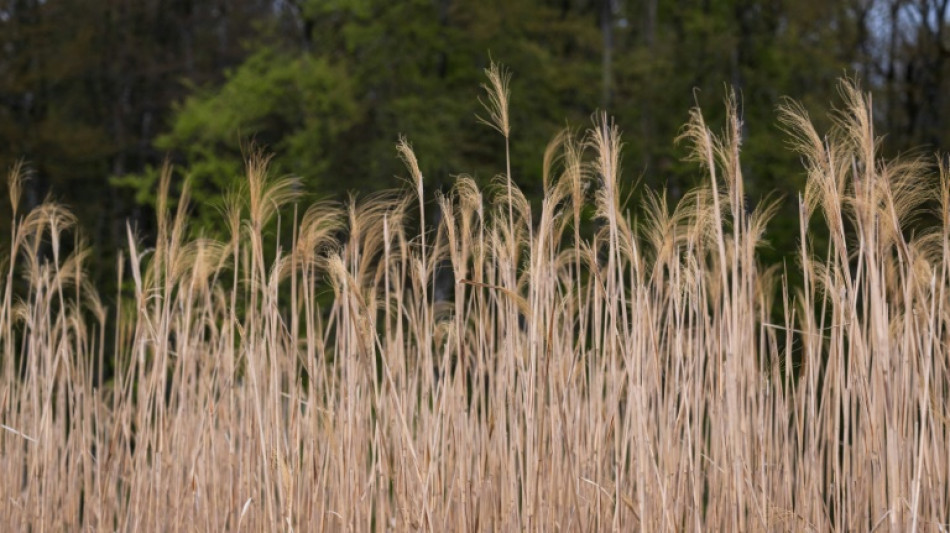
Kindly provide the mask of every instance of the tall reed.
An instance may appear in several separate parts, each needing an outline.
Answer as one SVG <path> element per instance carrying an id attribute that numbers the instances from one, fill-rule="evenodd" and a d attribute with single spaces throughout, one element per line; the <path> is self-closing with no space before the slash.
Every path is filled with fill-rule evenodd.
<path id="1" fill-rule="evenodd" d="M 832 130 L 819 135 L 801 106 L 789 102 L 779 113 L 809 177 L 799 202 L 801 243 L 796 265 L 761 265 L 757 256 L 776 204 L 747 205 L 740 160 L 741 127 L 734 98 L 728 99 L 726 128 L 716 135 L 696 109 L 681 135 L 706 177 L 673 207 L 663 192 L 648 192 L 633 212 L 622 202 L 620 130 L 604 115 L 583 136 L 561 133 L 544 153 L 544 198 L 535 213 L 508 170 L 507 73 L 489 69 L 489 123 L 506 138 L 506 175 L 484 191 L 468 176 L 431 205 L 416 155 L 406 139 L 397 146 L 412 178 L 412 191 L 376 194 L 341 206 L 323 203 L 287 210 L 299 201 L 296 180 L 270 176 L 267 156 L 251 156 L 244 185 L 228 195 L 223 211 L 230 239 L 189 238 L 187 183 L 174 212 L 167 206 L 172 171 L 162 173 L 155 245 L 146 249 L 131 228 L 118 270 L 119 294 L 100 296 L 83 271 L 88 252 L 67 209 L 49 202 L 27 213 L 17 212 L 21 167 L 11 171 L 12 243 L 0 277 L 0 522 L 3 530 L 456 531 L 493 530 L 938 530 L 950 528 L 950 371 L 947 352 L 950 321 L 950 171 L 920 159 L 880 160 L 869 99 L 846 81 Z M 786 269 L 801 269 L 802 286 L 788 286 Z M 587 203 L 595 215 L 592 233 L 581 228 Z M 280 240 L 277 223 L 293 226 L 292 238 Z M 813 233 L 827 232 L 827 245 L 816 249 Z M 453 280 L 449 291 L 439 286 L 447 271 Z M 104 382 L 102 369 L 112 364 L 115 376 Z"/>

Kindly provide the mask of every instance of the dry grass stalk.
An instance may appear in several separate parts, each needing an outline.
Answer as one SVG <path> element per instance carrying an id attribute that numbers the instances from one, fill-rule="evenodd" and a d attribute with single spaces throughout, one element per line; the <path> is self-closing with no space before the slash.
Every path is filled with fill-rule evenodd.
<path id="1" fill-rule="evenodd" d="M 452 193 L 438 197 L 439 224 L 427 226 L 422 174 L 408 142 L 398 144 L 413 180 L 412 194 L 379 194 L 343 207 L 317 203 L 295 219 L 292 243 L 277 243 L 267 224 L 297 197 L 296 181 L 269 177 L 266 156 L 251 155 L 246 186 L 230 195 L 223 213 L 232 235 L 224 241 L 188 238 L 187 193 L 172 214 L 167 205 L 171 169 L 162 174 L 157 244 L 145 251 L 132 234 L 118 276 L 135 286 L 107 307 L 83 273 L 84 248 L 67 210 L 50 202 L 27 213 L 14 212 L 13 239 L 0 291 L 0 468 L 0 518 L 3 530 L 473 531 L 478 530 L 938 530 L 950 523 L 950 370 L 947 353 L 950 318 L 950 172 L 915 161 L 880 161 L 868 102 L 852 84 L 843 84 L 844 106 L 827 136 L 818 135 L 800 106 L 789 104 L 781 112 L 809 176 L 801 207 L 801 286 L 792 291 L 777 269 L 760 266 L 757 253 L 775 204 L 744 206 L 734 100 L 728 101 L 729 123 L 723 135 L 712 134 L 697 110 L 683 133 L 709 178 L 671 209 L 664 193 L 647 194 L 637 222 L 627 219 L 619 192 L 620 135 L 605 117 L 582 139 L 564 132 L 545 154 L 545 196 L 537 220 L 508 172 L 490 204 L 471 178 L 461 177 Z M 489 68 L 489 123 L 508 139 L 507 75 Z M 579 228 L 591 186 L 599 225 L 589 238 Z M 928 208 L 936 226 L 910 234 L 906 224 Z M 826 249 L 814 249 L 809 236 L 824 227 L 830 235 Z M 409 206 L 418 202 L 419 229 L 410 229 Z M 446 292 L 436 281 L 447 268 L 454 285 Z M 115 364 L 115 377 L 103 383 L 103 363 Z M 23 169 L 15 168 L 11 179 L 13 199 Z"/>

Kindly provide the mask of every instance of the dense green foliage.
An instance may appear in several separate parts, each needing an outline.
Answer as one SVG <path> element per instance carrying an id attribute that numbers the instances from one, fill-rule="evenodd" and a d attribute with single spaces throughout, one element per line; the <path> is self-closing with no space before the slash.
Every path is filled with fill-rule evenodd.
<path id="1" fill-rule="evenodd" d="M 785 95 L 803 102 L 807 110 L 834 99 L 834 80 L 847 72 L 876 94 L 875 115 L 889 133 L 890 150 L 947 148 L 947 81 L 946 0 L 800 0 L 684 0 L 664 3 L 657 0 L 324 0 L 197 2 L 190 0 L 102 1 L 93 10 L 78 0 L 10 0 L 0 3 L 0 72 L 0 164 L 5 168 L 22 158 L 34 174 L 25 189 L 26 202 L 34 207 L 49 193 L 74 207 L 96 248 L 114 249 L 124 241 L 127 218 L 146 236 L 150 235 L 157 176 L 166 156 L 177 166 L 175 189 L 190 175 L 197 203 L 193 214 L 206 224 L 217 219 L 215 204 L 240 174 L 242 160 L 252 144 L 275 153 L 279 173 L 299 175 L 315 196 L 341 198 L 349 190 L 364 193 L 396 184 L 403 173 L 393 147 L 403 133 L 423 157 L 420 163 L 429 186 L 444 187 L 462 172 L 484 185 L 506 168 L 498 156 L 499 139 L 476 121 L 478 86 L 491 57 L 512 71 L 512 176 L 532 201 L 540 197 L 541 154 L 546 143 L 563 127 L 586 128 L 596 110 L 607 109 L 625 133 L 624 188 L 629 194 L 637 182 L 669 187 L 674 200 L 695 182 L 695 171 L 681 162 L 682 148 L 672 143 L 693 103 L 716 110 L 728 86 L 738 89 L 743 118 L 744 172 L 753 198 L 777 191 L 787 197 L 772 239 L 776 250 L 790 249 L 797 237 L 791 232 L 796 192 L 804 179 L 776 124 L 774 110 Z M 113 259 L 105 255 L 96 270 L 108 272 Z"/>

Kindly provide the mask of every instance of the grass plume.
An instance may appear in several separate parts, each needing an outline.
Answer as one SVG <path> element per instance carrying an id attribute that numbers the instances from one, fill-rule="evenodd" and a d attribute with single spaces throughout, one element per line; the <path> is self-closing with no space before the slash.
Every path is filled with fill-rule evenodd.
<path id="1" fill-rule="evenodd" d="M 682 132 L 706 178 L 672 207 L 665 192 L 647 192 L 634 220 L 620 194 L 621 133 L 605 115 L 582 137 L 563 131 L 544 154 L 544 196 L 537 214 L 508 174 L 486 192 L 466 175 L 437 199 L 437 223 L 426 218 L 426 196 L 417 158 L 405 138 L 396 147 L 411 177 L 412 190 L 376 194 L 342 205 L 318 203 L 286 215 L 301 193 L 297 180 L 270 176 L 267 156 L 250 154 L 245 184 L 230 193 L 222 213 L 231 236 L 189 238 L 187 186 L 173 211 L 168 199 L 172 169 L 162 171 L 156 246 L 145 250 L 130 229 L 114 300 L 97 293 L 84 270 L 85 246 L 67 209 L 50 201 L 26 213 L 16 211 L 0 289 L 0 520 L 3 530 L 467 531 L 552 530 L 940 530 L 950 523 L 950 369 L 946 352 L 950 336 L 950 177 L 945 161 L 880 160 L 869 100 L 847 80 L 831 131 L 819 135 L 801 106 L 789 101 L 779 113 L 808 175 L 800 203 L 798 263 L 802 284 L 789 287 L 784 272 L 758 258 L 776 202 L 746 206 L 739 156 L 741 126 L 734 97 L 727 100 L 727 128 L 716 135 L 696 109 Z M 488 85 L 490 124 L 508 140 L 507 73 L 492 64 Z M 291 242 L 281 242 L 277 223 L 292 225 Z M 819 231 L 831 236 L 819 250 L 810 236 Z M 13 199 L 23 170 L 16 167 L 10 180 Z"/>

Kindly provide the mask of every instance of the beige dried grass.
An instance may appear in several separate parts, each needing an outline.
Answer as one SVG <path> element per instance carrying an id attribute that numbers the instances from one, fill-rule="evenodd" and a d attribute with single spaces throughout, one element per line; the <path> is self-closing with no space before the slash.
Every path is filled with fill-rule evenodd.
<path id="1" fill-rule="evenodd" d="M 407 140 L 397 146 L 412 178 L 413 191 L 373 195 L 345 206 L 314 204 L 293 218 L 293 242 L 275 244 L 267 225 L 298 197 L 297 181 L 269 176 L 267 156 L 251 154 L 246 184 L 229 195 L 223 214 L 232 234 L 223 241 L 189 237 L 186 194 L 172 214 L 167 199 L 173 173 L 163 170 L 156 245 L 145 251 L 132 233 L 117 278 L 134 286 L 108 303 L 92 287 L 82 265 L 88 253 L 67 210 L 53 203 L 14 216 L 12 243 L 0 292 L 0 468 L 0 526 L 5 530 L 583 530 L 938 530 L 949 521 L 950 373 L 946 352 L 950 322 L 950 181 L 946 167 L 917 160 L 880 161 L 867 98 L 845 81 L 844 106 L 827 136 L 818 135 L 802 108 L 790 102 L 780 113 L 809 175 L 801 207 L 800 287 L 790 288 L 778 266 L 762 266 L 757 255 L 776 203 L 744 206 L 735 100 L 727 100 L 727 131 L 714 135 L 696 109 L 683 133 L 708 178 L 671 208 L 665 193 L 647 193 L 637 220 L 629 220 L 619 192 L 620 133 L 604 116 L 583 139 L 563 132 L 544 154 L 545 196 L 536 220 L 508 171 L 491 195 L 463 175 L 450 194 L 438 196 L 439 223 L 428 224 L 421 168 Z M 507 138 L 507 75 L 493 64 L 488 84 L 490 124 Z M 588 199 L 594 199 L 598 225 L 589 237 L 580 228 Z M 437 299 L 436 278 L 448 267 L 455 286 Z M 827 247 L 813 249 L 812 233 L 828 231 Z M 114 378 L 102 382 L 103 363 L 115 364 Z M 921 231 L 926 208 L 937 223 Z M 13 197 L 23 169 L 17 167 L 11 180 Z"/>

